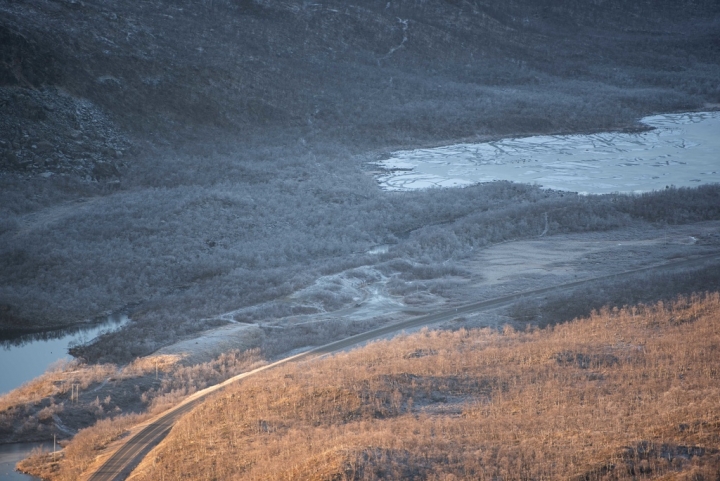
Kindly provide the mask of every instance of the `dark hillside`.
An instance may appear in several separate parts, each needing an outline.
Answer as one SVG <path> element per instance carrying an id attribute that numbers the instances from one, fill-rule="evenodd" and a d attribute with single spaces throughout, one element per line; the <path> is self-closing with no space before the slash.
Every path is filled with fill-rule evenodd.
<path id="1" fill-rule="evenodd" d="M 2 98 L 29 98 L 34 107 L 22 110 L 6 99 L 1 115 L 6 165 L 24 171 L 59 170 L 80 153 L 91 163 L 107 162 L 116 167 L 125 147 L 114 130 L 156 143 L 249 138 L 289 129 L 293 139 L 332 139 L 365 147 L 445 141 L 469 136 L 608 128 L 628 125 L 645 112 L 697 107 L 718 100 L 720 6 L 716 2 L 536 1 L 370 1 L 274 2 L 257 0 L 196 2 L 67 0 L 57 1 L 26 0 L 0 3 L 0 36 L 4 45 L 0 77 Z M 88 101 L 95 117 L 105 115 L 113 122 L 103 129 L 61 116 L 55 110 L 73 111 L 72 102 L 56 100 L 58 96 L 77 102 Z M 42 156 L 28 146 L 49 132 L 62 156 L 49 147 Z M 85 141 L 84 150 L 64 147 L 73 141 Z M 110 166 L 94 177 L 117 175 Z"/>
<path id="2" fill-rule="evenodd" d="M 715 1 L 632 2 L 621 0 L 591 1 L 392 1 L 146 0 L 0 0 L 0 328 L 13 331 L 61 327 L 126 309 L 138 323 L 125 331 L 134 348 L 114 346 L 116 359 L 142 355 L 185 335 L 221 323 L 213 315 L 270 303 L 261 316 L 283 317 L 294 313 L 283 301 L 320 277 L 376 263 L 391 278 L 397 258 L 442 277 L 442 263 L 457 260 L 482 245 L 541 234 L 546 212 L 560 212 L 549 233 L 609 229 L 637 222 L 683 222 L 717 219 L 717 186 L 688 192 L 673 189 L 624 203 L 611 196 L 585 198 L 505 183 L 403 194 L 382 192 L 360 164 L 392 148 L 533 133 L 633 128 L 642 114 L 697 108 L 720 101 L 720 4 Z M 311 309 L 332 310 L 352 299 L 324 291 L 325 299 Z M 393 248 L 382 258 L 365 254 L 379 244 Z"/>

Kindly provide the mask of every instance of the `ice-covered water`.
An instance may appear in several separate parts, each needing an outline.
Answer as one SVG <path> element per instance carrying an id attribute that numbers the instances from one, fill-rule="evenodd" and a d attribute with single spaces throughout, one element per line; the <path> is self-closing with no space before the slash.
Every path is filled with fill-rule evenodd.
<path id="1" fill-rule="evenodd" d="M 508 139 L 476 144 L 459 144 L 442 147 L 394 152 L 391 158 L 376 162 L 383 171 L 376 176 L 382 187 L 389 190 L 409 190 L 433 187 L 452 187 L 499 180 L 536 184 L 546 188 L 590 194 L 643 192 L 662 189 L 668 186 L 693 186 L 720 182 L 720 112 L 694 112 L 678 114 L 667 114 L 645 117 L 640 121 L 655 129 L 636 133 L 615 132 L 573 135 L 549 135 Z"/>

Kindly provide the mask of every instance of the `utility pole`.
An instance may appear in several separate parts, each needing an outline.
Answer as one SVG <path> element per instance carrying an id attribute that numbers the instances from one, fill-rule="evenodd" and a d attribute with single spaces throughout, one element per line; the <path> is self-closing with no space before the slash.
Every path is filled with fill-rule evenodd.
<path id="1" fill-rule="evenodd" d="M 56 434 L 54 434 L 53 437 L 53 462 L 55 462 L 56 458 Z"/>

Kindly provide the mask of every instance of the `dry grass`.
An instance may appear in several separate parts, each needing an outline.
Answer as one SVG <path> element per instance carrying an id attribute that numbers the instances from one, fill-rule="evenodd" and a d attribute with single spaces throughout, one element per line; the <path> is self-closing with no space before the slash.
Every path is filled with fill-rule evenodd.
<path id="1" fill-rule="evenodd" d="M 162 355 L 140 358 L 119 370 L 109 370 L 115 380 L 136 380 L 141 376 L 151 374 L 157 369 L 166 374 L 155 387 L 142 394 L 141 399 L 148 408 L 144 413 L 117 416 L 113 418 L 99 419 L 93 426 L 79 431 L 58 457 L 54 459 L 46 452 L 38 451 L 33 453 L 18 466 L 21 470 L 44 479 L 77 480 L 82 472 L 94 462 L 97 456 L 103 454 L 110 443 L 128 434 L 131 427 L 176 404 L 190 394 L 210 385 L 216 384 L 236 374 L 258 367 L 264 363 L 257 348 L 242 352 L 238 351 L 230 351 L 209 362 L 190 366 L 183 366 L 179 356 L 169 355 Z M 47 417 L 63 409 L 63 404 L 58 405 L 52 404 L 38 412 L 32 419 Z M 82 369 L 73 370 L 76 376 L 85 371 L 94 372 L 92 366 L 83 365 Z M 45 375 L 46 384 L 49 379 L 50 373 Z M 62 369 L 57 372 L 66 372 Z M 41 391 L 36 389 L 33 393 Z"/>
<path id="2" fill-rule="evenodd" d="M 714 294 L 702 298 L 682 299 L 672 304 L 599 312 L 590 318 L 531 332 L 481 330 L 449 332 L 427 331 L 382 342 L 311 364 L 291 365 L 247 380 L 207 402 L 178 423 L 166 440 L 148 456 L 135 475 L 134 480 L 208 479 L 481 479 L 672 479 L 717 480 L 720 473 L 720 295 Z"/>
<path id="3" fill-rule="evenodd" d="M 35 378 L 10 392 L 0 397 L 0 412 L 12 407 L 25 404 L 38 402 L 42 399 L 63 394 L 70 392 L 73 384 L 79 385 L 81 389 L 85 389 L 91 384 L 102 381 L 108 377 L 117 373 L 117 366 L 110 364 L 87 365 L 78 361 L 72 361 L 59 363 L 40 376 Z"/>
<path id="4" fill-rule="evenodd" d="M 154 372 L 156 368 L 161 372 L 170 372 L 178 362 L 181 357 L 170 355 L 140 357 L 123 368 L 119 368 L 114 364 L 87 364 L 77 360 L 67 361 L 61 361 L 40 376 L 29 381 L 18 388 L 0 397 L 0 412 L 12 407 L 28 404 L 37 403 L 46 398 L 63 395 L 71 391 L 71 387 L 74 383 L 82 390 L 87 389 L 91 384 L 101 382 L 109 378 L 120 380 L 138 377 Z"/>
<path id="5" fill-rule="evenodd" d="M 93 427 L 81 430 L 65 448 L 55 457 L 52 452 L 36 450 L 26 459 L 17 464 L 19 470 L 44 479 L 54 479 L 75 480 L 79 479 L 81 473 L 94 462 L 99 451 L 103 450 L 112 442 L 128 434 L 129 429 L 150 417 L 150 414 L 131 414 L 98 421 Z"/>
<path id="6" fill-rule="evenodd" d="M 172 371 L 172 375 L 164 378 L 158 388 L 143 394 L 143 401 L 149 404 L 149 413 L 157 414 L 177 404 L 189 395 L 205 388 L 219 383 L 235 375 L 252 370 L 267 363 L 262 357 L 259 349 L 254 348 L 243 351 L 235 350 L 222 354 L 209 362 L 187 366 L 177 365 Z"/>

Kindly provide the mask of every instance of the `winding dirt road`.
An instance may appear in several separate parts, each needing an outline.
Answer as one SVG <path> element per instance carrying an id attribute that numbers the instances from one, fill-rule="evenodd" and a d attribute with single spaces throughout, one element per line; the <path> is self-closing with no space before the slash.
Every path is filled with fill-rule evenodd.
<path id="1" fill-rule="evenodd" d="M 684 259 L 657 265 L 606 275 L 515 293 L 509 295 L 472 303 L 399 322 L 340 340 L 283 359 L 237 376 L 193 394 L 181 403 L 158 416 L 132 436 L 95 471 L 85 479 L 95 481 L 118 481 L 126 479 L 132 471 L 152 449 L 164 439 L 176 421 L 210 394 L 220 390 L 234 382 L 287 363 L 307 360 L 343 350 L 355 345 L 402 331 L 453 319 L 461 315 L 493 309 L 507 305 L 522 298 L 538 296 L 551 291 L 571 288 L 595 281 L 622 277 L 650 271 L 659 271 L 702 266 L 709 261 L 720 258 L 720 252 L 709 255 Z"/>

